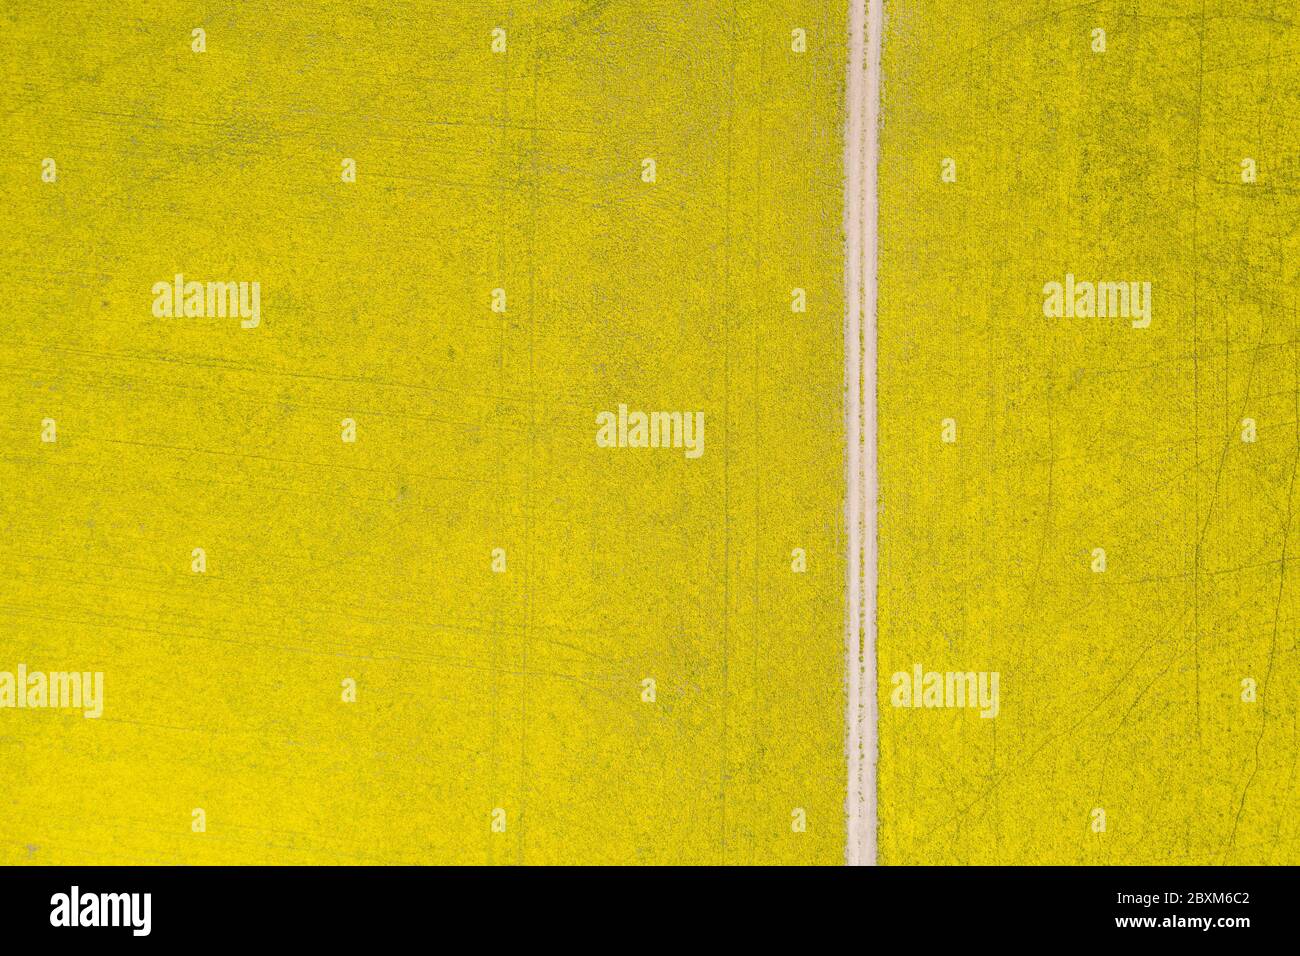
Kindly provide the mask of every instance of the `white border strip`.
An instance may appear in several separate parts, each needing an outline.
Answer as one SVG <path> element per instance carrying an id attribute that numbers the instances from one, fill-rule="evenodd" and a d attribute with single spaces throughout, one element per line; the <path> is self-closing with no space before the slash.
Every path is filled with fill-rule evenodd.
<path id="1" fill-rule="evenodd" d="M 878 751 L 876 701 L 876 587 L 877 549 L 876 398 L 877 176 L 883 0 L 850 0 L 845 157 L 845 221 L 847 242 L 845 272 L 847 311 L 845 334 L 847 467 L 846 520 L 848 532 L 846 650 L 848 782 L 846 863 L 851 866 L 876 864 L 876 760 Z"/>

